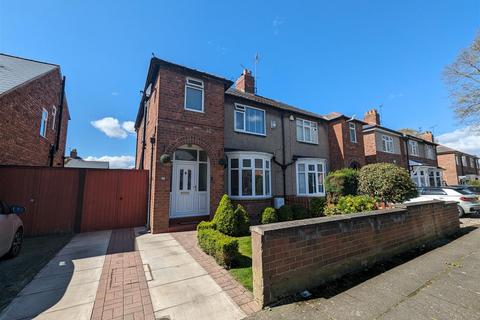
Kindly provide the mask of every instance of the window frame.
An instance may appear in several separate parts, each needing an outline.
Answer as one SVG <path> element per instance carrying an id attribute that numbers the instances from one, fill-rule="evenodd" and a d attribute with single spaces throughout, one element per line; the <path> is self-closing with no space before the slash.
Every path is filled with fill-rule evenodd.
<path id="1" fill-rule="evenodd" d="M 297 117 L 295 120 L 295 133 L 297 142 L 312 144 L 318 145 L 318 123 L 315 121 L 313 121 Z M 310 136 L 312 140 L 310 141 L 305 140 L 305 131 L 306 127 L 310 129 Z M 299 122 L 301 122 L 302 133 L 303 135 L 303 140 L 300 140 L 298 136 L 298 132 Z M 316 137 L 316 139 L 313 138 Z"/>
<path id="2" fill-rule="evenodd" d="M 227 164 L 227 172 L 228 194 L 231 199 L 245 200 L 252 199 L 267 199 L 272 197 L 272 154 L 260 152 L 244 152 L 236 151 L 226 153 L 228 159 Z M 255 159 L 262 159 L 262 187 L 263 191 L 261 195 L 256 195 L 255 172 L 260 169 L 255 167 Z M 243 186 L 242 171 L 251 171 L 251 194 L 247 195 L 243 195 Z M 232 177 L 231 173 L 233 170 L 238 171 L 238 195 L 232 195 L 231 181 Z M 238 160 L 238 168 L 232 168 L 231 165 L 232 160 Z M 243 160 L 250 160 L 251 165 L 248 168 L 243 166 Z M 268 181 L 266 181 L 267 177 L 267 173 L 268 171 Z"/>
<path id="3" fill-rule="evenodd" d="M 349 122 L 349 132 L 350 142 L 353 143 L 358 143 L 356 132 L 356 124 L 352 122 Z M 353 140 L 352 137 L 352 129 L 353 131 Z"/>
<path id="4" fill-rule="evenodd" d="M 327 163 L 326 159 L 316 158 L 301 158 L 296 161 L 295 165 L 296 193 L 297 196 L 310 197 L 326 196 L 325 187 L 325 180 L 327 173 L 326 163 Z M 301 164 L 305 165 L 305 193 L 300 193 L 299 165 L 303 165 Z M 316 186 L 315 184 L 316 192 L 314 193 L 309 193 L 308 188 L 308 173 L 314 173 L 316 180 Z M 323 191 L 321 192 L 318 191 L 318 187 L 320 184 L 318 178 L 319 173 L 321 173 L 323 177 L 323 181 L 322 186 Z M 315 170 L 313 171 L 309 170 L 308 167 L 310 165 L 315 165 Z M 324 171 L 318 171 L 318 165 L 321 164 Z"/>
<path id="5" fill-rule="evenodd" d="M 48 112 L 46 108 L 42 108 L 41 118 L 40 127 L 40 131 L 39 133 L 41 137 L 46 138 L 46 136 L 48 125 Z M 44 120 L 44 116 L 45 114 L 45 118 Z M 42 129 L 43 127 L 43 131 Z"/>
<path id="6" fill-rule="evenodd" d="M 55 105 L 53 105 L 52 108 L 52 130 L 56 131 L 55 130 L 55 126 L 57 111 L 57 109 Z"/>
<path id="7" fill-rule="evenodd" d="M 419 149 L 419 145 L 417 141 L 413 140 L 408 140 L 409 145 L 411 153 L 411 156 L 415 156 L 418 157 L 420 156 Z"/>
<path id="8" fill-rule="evenodd" d="M 434 160 L 435 158 L 435 154 L 434 147 L 431 145 L 427 145 L 429 144 L 425 145 L 426 153 L 426 158 L 429 159 Z"/>
<path id="9" fill-rule="evenodd" d="M 470 166 L 471 168 L 475 168 L 475 163 L 474 158 L 470 157 Z"/>
<path id="10" fill-rule="evenodd" d="M 383 152 L 390 153 L 395 153 L 394 140 L 392 136 L 387 135 L 383 134 L 382 137 L 382 148 Z M 387 143 L 391 143 L 391 151 L 387 150 Z"/>
<path id="11" fill-rule="evenodd" d="M 205 93 L 204 89 L 205 85 L 203 80 L 198 79 L 190 77 L 186 77 L 184 93 L 184 110 L 200 113 L 204 113 L 205 106 L 204 105 Z M 202 101 L 201 106 L 202 106 L 201 110 L 192 109 L 187 107 L 187 88 L 193 89 L 196 90 L 200 90 L 202 94 Z M 201 83 L 201 85 L 197 84 L 191 84 L 193 83 L 188 81 L 196 81 Z"/>
<path id="12" fill-rule="evenodd" d="M 468 165 L 467 157 L 464 155 L 462 155 L 461 160 L 461 162 L 463 167 L 467 167 Z"/>
<path id="13" fill-rule="evenodd" d="M 258 108 L 238 103 L 234 103 L 234 131 L 236 132 L 260 136 L 266 136 L 266 111 L 263 109 Z M 246 115 L 247 109 L 252 109 L 260 111 L 263 113 L 263 133 L 259 133 L 250 131 L 247 130 L 247 119 Z M 243 129 L 237 129 L 237 113 L 243 113 Z"/>

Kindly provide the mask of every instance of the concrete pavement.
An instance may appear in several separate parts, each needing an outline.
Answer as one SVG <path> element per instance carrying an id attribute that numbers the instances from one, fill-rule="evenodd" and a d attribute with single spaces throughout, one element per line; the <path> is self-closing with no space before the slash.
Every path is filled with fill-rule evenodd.
<path id="1" fill-rule="evenodd" d="M 32 319 L 81 319 L 89 320 L 91 315 L 109 241 L 111 232 L 106 230 L 101 232 L 85 233 L 75 236 L 35 277 L 0 315 L 0 320 Z"/>
<path id="2" fill-rule="evenodd" d="M 201 320 L 218 320 L 223 319 L 227 320 L 243 319 L 246 315 L 212 278 L 204 268 L 192 257 L 178 241 L 169 234 L 141 234 L 142 228 L 136 229 L 137 236 L 135 240 L 143 262 L 146 266 L 147 280 L 156 319 L 188 320 L 192 319 Z"/>
<path id="3" fill-rule="evenodd" d="M 310 319 L 328 320 L 373 319 L 424 320 L 439 319 L 451 320 L 456 319 L 480 319 L 480 229 L 476 229 L 460 238 L 385 272 L 333 297 L 313 299 L 308 301 L 275 307 L 269 310 L 263 310 L 248 319 Z"/>

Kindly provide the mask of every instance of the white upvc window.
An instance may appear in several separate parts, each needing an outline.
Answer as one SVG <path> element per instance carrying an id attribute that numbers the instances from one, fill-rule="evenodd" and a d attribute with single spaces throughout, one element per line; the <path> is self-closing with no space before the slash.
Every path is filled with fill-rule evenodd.
<path id="1" fill-rule="evenodd" d="M 394 142 L 392 136 L 382 135 L 382 150 L 385 152 L 390 153 L 394 153 Z"/>
<path id="2" fill-rule="evenodd" d="M 470 167 L 475 168 L 475 163 L 474 158 L 470 158 Z"/>
<path id="3" fill-rule="evenodd" d="M 465 168 L 467 165 L 467 160 L 466 156 L 463 155 L 462 158 L 462 164 Z"/>
<path id="4" fill-rule="evenodd" d="M 434 147 L 431 145 L 426 145 L 426 157 L 429 159 L 435 159 Z"/>
<path id="5" fill-rule="evenodd" d="M 302 142 L 310 143 L 314 144 L 318 144 L 318 127 L 316 122 L 311 121 L 297 118 L 296 123 L 296 131 L 297 141 Z"/>
<path id="6" fill-rule="evenodd" d="M 267 198 L 271 196 L 271 161 L 272 155 L 270 154 L 259 152 L 227 152 L 228 162 L 228 193 L 232 199 L 251 198 Z"/>
<path id="7" fill-rule="evenodd" d="M 48 111 L 44 108 L 42 108 L 41 122 L 40 125 L 40 134 L 42 137 L 46 137 L 46 133 L 48 122 Z"/>
<path id="8" fill-rule="evenodd" d="M 54 105 L 52 108 L 52 130 L 55 130 L 56 115 L 57 111 L 56 107 Z"/>
<path id="9" fill-rule="evenodd" d="M 260 109 L 244 105 L 239 104 L 235 104 L 234 117 L 234 125 L 235 131 L 239 132 L 252 134 L 265 136 L 266 131 L 265 110 Z"/>
<path id="10" fill-rule="evenodd" d="M 349 125 L 349 130 L 350 142 L 355 143 L 357 143 L 356 128 L 356 127 L 355 123 L 350 122 Z"/>
<path id="11" fill-rule="evenodd" d="M 197 112 L 204 112 L 204 84 L 202 80 L 186 77 L 185 92 L 184 108 L 187 110 Z"/>
<path id="12" fill-rule="evenodd" d="M 461 164 L 460 163 L 459 156 L 457 155 L 455 155 L 456 163 L 457 166 Z"/>
<path id="13" fill-rule="evenodd" d="M 326 173 L 326 161 L 323 159 L 315 159 L 311 158 L 309 159 L 301 159 L 297 160 L 296 165 L 296 173 L 297 195 L 306 196 L 325 196 L 324 181 Z"/>
<path id="14" fill-rule="evenodd" d="M 413 156 L 419 156 L 419 152 L 418 143 L 417 141 L 409 140 L 410 149 L 412 157 Z"/>

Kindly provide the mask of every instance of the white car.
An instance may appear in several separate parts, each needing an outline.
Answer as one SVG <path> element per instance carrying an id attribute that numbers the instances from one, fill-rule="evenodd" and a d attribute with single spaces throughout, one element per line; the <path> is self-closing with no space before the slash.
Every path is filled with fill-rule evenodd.
<path id="1" fill-rule="evenodd" d="M 461 217 L 467 213 L 471 213 L 475 212 L 480 211 L 480 201 L 479 197 L 471 191 L 463 187 L 423 187 L 419 189 L 419 197 L 409 200 L 408 202 L 428 201 L 433 199 L 445 201 L 452 201 L 457 202 L 458 212 L 459 210 L 459 216 Z"/>
<path id="2" fill-rule="evenodd" d="M 10 206 L 4 202 L 0 201 L 0 257 L 6 255 L 9 257 L 14 257 L 18 255 L 20 251 L 23 240 L 23 224 L 21 220 L 18 216 L 18 214 L 25 212 L 25 208 L 18 206 Z"/>

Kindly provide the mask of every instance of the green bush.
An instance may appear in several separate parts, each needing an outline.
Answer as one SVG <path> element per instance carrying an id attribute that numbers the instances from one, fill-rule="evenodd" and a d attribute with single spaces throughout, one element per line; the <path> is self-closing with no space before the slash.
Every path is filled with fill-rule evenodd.
<path id="1" fill-rule="evenodd" d="M 324 209 L 324 214 L 327 216 L 335 215 L 340 214 L 342 213 L 340 212 L 335 204 L 331 203 L 331 204 L 326 205 Z"/>
<path id="2" fill-rule="evenodd" d="M 339 198 L 338 204 L 336 206 L 339 211 L 344 214 L 354 213 L 359 212 L 370 211 L 375 209 L 376 201 L 374 198 L 367 195 L 363 195 L 355 196 L 347 195 L 349 196 L 344 196 Z"/>
<path id="3" fill-rule="evenodd" d="M 293 204 L 291 207 L 293 214 L 293 220 L 296 220 L 310 218 L 311 216 L 310 212 L 304 207 L 298 204 Z"/>
<path id="4" fill-rule="evenodd" d="M 246 235 L 248 234 L 249 230 L 250 223 L 248 214 L 245 210 L 241 205 L 237 205 L 237 207 L 235 210 L 229 209 L 225 210 L 219 217 L 215 223 L 218 231 L 219 231 L 227 235 L 236 237 Z"/>
<path id="5" fill-rule="evenodd" d="M 407 170 L 394 164 L 384 163 L 379 163 L 375 164 L 372 164 L 362 167 L 359 174 L 359 193 L 373 197 L 379 201 L 386 203 L 402 203 L 417 196 L 417 190 L 415 185 L 411 179 Z"/>
<path id="6" fill-rule="evenodd" d="M 209 228 L 198 229 L 197 237 L 199 246 L 208 254 L 214 257 L 218 264 L 230 268 L 234 264 L 235 264 L 239 257 L 240 256 L 238 248 L 238 240 L 232 237 L 227 236 L 216 230 Z"/>
<path id="7" fill-rule="evenodd" d="M 228 195 L 224 194 L 221 199 L 217 208 L 214 216 L 213 221 L 216 222 L 223 216 L 229 213 L 231 212 L 229 211 L 234 211 L 234 208 L 232 203 L 231 200 Z"/>
<path id="8" fill-rule="evenodd" d="M 293 212 L 290 206 L 286 205 L 284 205 L 278 209 L 278 220 L 281 221 L 289 221 L 293 220 Z"/>
<path id="9" fill-rule="evenodd" d="M 276 209 L 272 207 L 266 207 L 263 211 L 261 215 L 261 223 L 263 224 L 274 223 L 279 221 L 278 215 Z"/>
<path id="10" fill-rule="evenodd" d="M 472 186 L 479 186 L 480 188 L 480 180 L 470 180 L 468 184 Z"/>
<path id="11" fill-rule="evenodd" d="M 319 217 L 324 215 L 324 209 L 326 204 L 326 200 L 325 197 L 314 197 L 316 198 L 312 198 L 310 202 L 310 210 L 312 217 Z"/>
<path id="12" fill-rule="evenodd" d="M 216 229 L 216 225 L 215 222 L 211 221 L 201 221 L 197 226 L 197 231 L 205 229 Z"/>
<path id="13" fill-rule="evenodd" d="M 354 169 L 348 168 L 338 170 L 334 171 L 328 174 L 325 181 L 325 188 L 331 202 L 336 203 L 340 196 L 351 195 L 356 195 L 358 186 L 358 171 Z"/>

